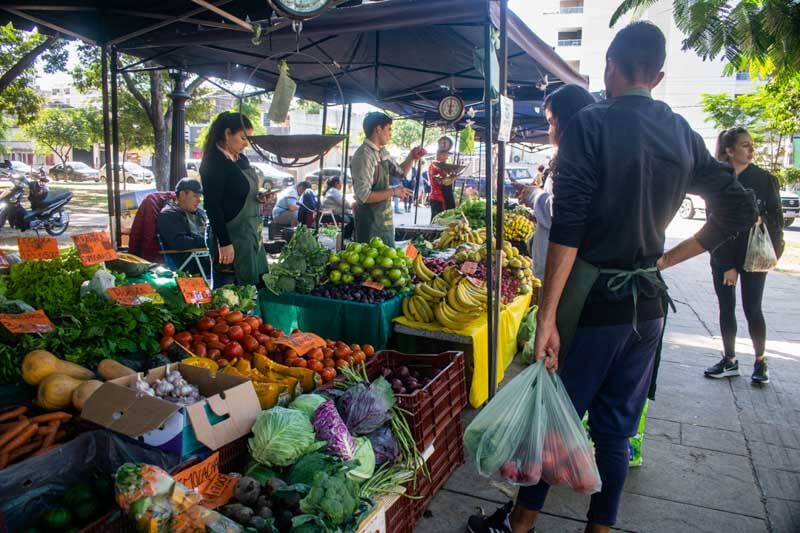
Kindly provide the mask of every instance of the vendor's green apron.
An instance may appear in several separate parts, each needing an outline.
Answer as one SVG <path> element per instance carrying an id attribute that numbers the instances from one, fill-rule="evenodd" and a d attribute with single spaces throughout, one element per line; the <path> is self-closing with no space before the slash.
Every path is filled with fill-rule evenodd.
<path id="1" fill-rule="evenodd" d="M 609 276 L 606 286 L 607 293 L 620 298 L 632 295 L 634 308 L 632 324 L 634 331 L 638 334 L 637 326 L 638 318 L 637 312 L 638 298 L 644 285 L 651 291 L 655 290 L 656 294 L 648 294 L 648 296 L 660 296 L 662 301 L 665 323 L 669 305 L 675 310 L 674 305 L 668 295 L 668 288 L 656 267 L 632 270 L 606 269 L 596 267 L 578 257 L 568 279 L 557 309 L 557 327 L 560 338 L 559 360 L 562 361 L 568 352 L 577 329 L 580 317 L 588 295 L 601 275 Z M 663 340 L 663 328 L 662 337 L 656 350 L 654 367 L 649 396 L 653 400 Z"/>
<path id="2" fill-rule="evenodd" d="M 367 244 L 372 238 L 377 236 L 387 245 L 393 247 L 395 243 L 393 222 L 392 199 L 388 198 L 382 201 L 373 203 L 358 203 L 356 207 L 355 226 L 355 241 Z M 375 174 L 371 191 L 382 191 L 389 188 L 390 161 L 381 161 L 376 167 Z"/>
<path id="3" fill-rule="evenodd" d="M 262 275 L 268 271 L 267 257 L 263 244 L 262 229 L 263 223 L 261 211 L 261 203 L 256 199 L 259 188 L 259 180 L 253 168 L 241 170 L 248 182 L 250 190 L 238 215 L 226 223 L 231 243 L 234 247 L 234 259 L 233 266 L 237 284 L 242 285 L 257 285 Z"/>

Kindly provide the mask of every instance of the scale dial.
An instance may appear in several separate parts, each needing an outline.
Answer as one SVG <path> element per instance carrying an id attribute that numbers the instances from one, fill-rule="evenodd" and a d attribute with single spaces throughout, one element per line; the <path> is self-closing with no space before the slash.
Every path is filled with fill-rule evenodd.
<path id="1" fill-rule="evenodd" d="M 278 14 L 285 17 L 296 20 L 306 20 L 319 15 L 331 4 L 332 0 L 268 0 L 269 3 Z"/>
<path id="2" fill-rule="evenodd" d="M 459 120 L 464 116 L 465 110 L 465 106 L 463 101 L 460 97 L 453 95 L 448 95 L 439 102 L 438 109 L 440 116 L 445 120 L 451 122 L 455 122 Z"/>

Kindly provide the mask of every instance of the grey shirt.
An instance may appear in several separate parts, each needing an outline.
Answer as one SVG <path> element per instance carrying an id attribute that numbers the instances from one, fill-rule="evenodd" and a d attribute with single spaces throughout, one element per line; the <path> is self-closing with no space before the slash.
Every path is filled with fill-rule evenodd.
<path id="1" fill-rule="evenodd" d="M 386 148 L 380 148 L 368 139 L 356 150 L 351 159 L 350 164 L 356 201 L 359 203 L 364 204 L 371 193 L 375 182 L 377 166 L 384 161 L 388 161 L 391 167 L 390 176 L 403 177 L 403 172 L 400 166 L 394 161 Z"/>

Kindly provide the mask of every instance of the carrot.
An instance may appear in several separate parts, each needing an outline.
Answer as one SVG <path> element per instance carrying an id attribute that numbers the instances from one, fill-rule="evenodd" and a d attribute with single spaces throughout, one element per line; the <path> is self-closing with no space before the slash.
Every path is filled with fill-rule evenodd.
<path id="1" fill-rule="evenodd" d="M 52 426 L 49 424 L 48 425 L 44 425 L 39 427 L 37 431 L 37 435 L 40 436 L 44 436 L 50 433 L 54 433 L 55 431 Z"/>
<path id="2" fill-rule="evenodd" d="M 0 422 L 4 422 L 8 420 L 11 420 L 20 416 L 27 412 L 27 407 L 23 406 L 9 410 L 0 413 Z"/>
<path id="3" fill-rule="evenodd" d="M 0 469 L 4 469 L 8 464 L 9 460 L 9 454 L 7 453 L 0 453 Z"/>
<path id="4" fill-rule="evenodd" d="M 56 438 L 58 428 L 60 424 L 60 421 L 54 421 L 47 425 L 50 431 L 44 438 L 42 443 L 41 448 L 47 448 L 55 442 L 55 436 Z"/>
<path id="5" fill-rule="evenodd" d="M 34 435 L 35 435 L 38 429 L 38 424 L 30 424 L 19 434 L 14 439 L 9 442 L 2 448 L 2 452 L 9 453 L 23 444 L 27 441 Z"/>
<path id="6" fill-rule="evenodd" d="M 31 418 L 31 423 L 39 423 L 57 421 L 69 421 L 73 416 L 69 414 L 62 411 L 57 412 L 49 413 L 36 416 Z"/>
<path id="7" fill-rule="evenodd" d="M 0 437 L 0 448 L 3 448 L 7 443 L 11 441 L 25 430 L 30 424 L 29 420 L 23 417 L 16 425 Z"/>
<path id="8" fill-rule="evenodd" d="M 18 419 L 14 421 L 5 423 L 0 423 L 0 433 L 3 433 L 10 429 L 18 423 Z"/>
<path id="9" fill-rule="evenodd" d="M 35 451 L 40 448 L 41 448 L 43 439 L 37 439 L 18 448 L 9 454 L 9 462 L 13 462 L 18 459 Z"/>

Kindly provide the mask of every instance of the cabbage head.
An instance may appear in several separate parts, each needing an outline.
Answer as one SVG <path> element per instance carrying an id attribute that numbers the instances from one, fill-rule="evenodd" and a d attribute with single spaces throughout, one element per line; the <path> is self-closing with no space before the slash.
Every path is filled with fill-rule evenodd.
<path id="1" fill-rule="evenodd" d="M 287 466 L 293 464 L 303 455 L 315 449 L 315 434 L 314 429 L 307 415 L 300 411 L 277 406 L 260 413 L 252 429 L 253 437 L 249 439 L 249 448 L 252 459 L 267 466 Z"/>

